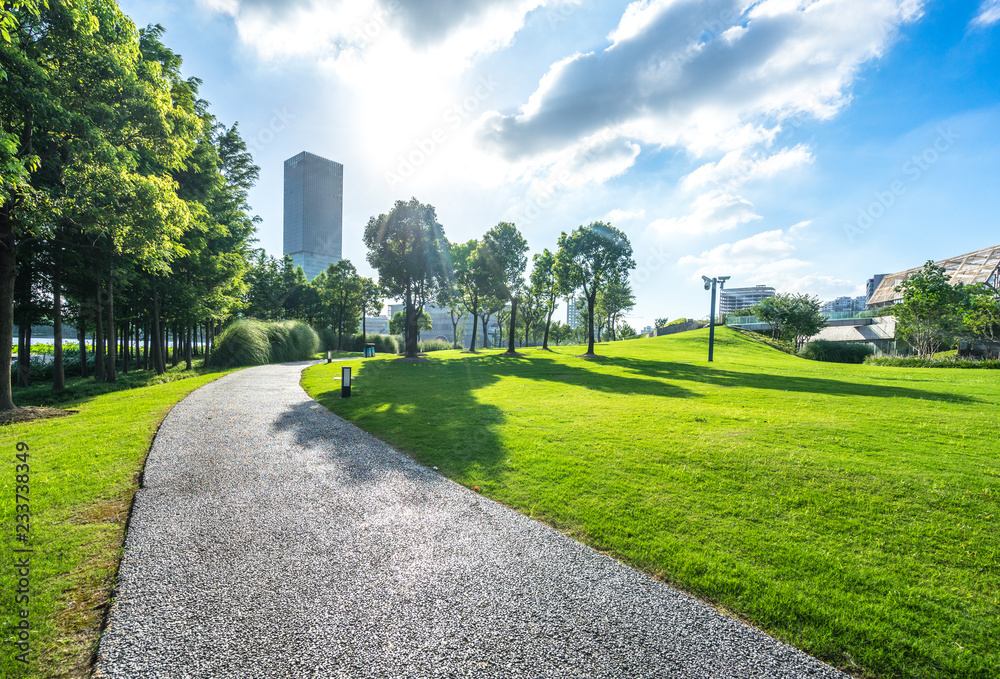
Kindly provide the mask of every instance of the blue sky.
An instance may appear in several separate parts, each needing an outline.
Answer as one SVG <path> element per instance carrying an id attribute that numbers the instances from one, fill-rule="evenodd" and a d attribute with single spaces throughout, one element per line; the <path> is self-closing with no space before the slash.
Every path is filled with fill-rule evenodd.
<path id="1" fill-rule="evenodd" d="M 630 3 L 580 0 L 174 0 L 120 1 L 136 24 L 161 23 L 167 44 L 185 58 L 184 73 L 204 79 L 202 94 L 223 123 L 238 123 L 261 168 L 261 180 L 250 199 L 261 218 L 260 245 L 280 256 L 283 160 L 306 149 L 345 165 L 344 256 L 368 273 L 361 235 L 368 218 L 411 196 L 434 205 L 451 241 L 476 238 L 499 221 L 515 221 L 534 252 L 554 247 L 559 233 L 602 218 L 628 233 L 639 265 L 632 279 L 638 302 L 630 321 L 637 329 L 658 317 L 705 317 L 710 303 L 699 276 L 731 275 L 733 286 L 765 284 L 822 298 L 862 294 L 866 278 L 1000 243 L 1000 0 L 957 2 L 938 0 L 645 0 Z"/>

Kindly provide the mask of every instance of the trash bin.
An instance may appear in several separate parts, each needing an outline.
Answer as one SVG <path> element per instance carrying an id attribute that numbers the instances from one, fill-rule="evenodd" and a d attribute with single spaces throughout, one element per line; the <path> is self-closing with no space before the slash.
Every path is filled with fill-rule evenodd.
<path id="1" fill-rule="evenodd" d="M 364 356 L 365 358 L 374 357 L 375 355 L 375 344 L 371 343 L 367 343 L 365 347 Z"/>

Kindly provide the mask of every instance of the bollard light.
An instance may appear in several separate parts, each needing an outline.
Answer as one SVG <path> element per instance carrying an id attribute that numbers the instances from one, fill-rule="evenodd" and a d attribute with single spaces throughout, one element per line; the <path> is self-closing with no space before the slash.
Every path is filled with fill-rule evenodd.
<path id="1" fill-rule="evenodd" d="M 351 367 L 342 367 L 342 390 L 341 394 L 342 398 L 349 398 L 351 395 Z"/>
<path id="2" fill-rule="evenodd" d="M 327 352 L 327 363 L 330 363 L 332 360 L 332 352 L 333 351 L 329 350 Z"/>

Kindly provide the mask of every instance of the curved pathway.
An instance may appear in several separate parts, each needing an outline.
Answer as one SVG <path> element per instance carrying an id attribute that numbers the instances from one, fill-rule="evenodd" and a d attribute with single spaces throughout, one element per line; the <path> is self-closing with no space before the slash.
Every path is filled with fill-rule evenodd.
<path id="1" fill-rule="evenodd" d="M 303 364 L 284 364 L 242 370 L 200 388 L 175 407 L 157 434 L 131 516 L 114 604 L 100 645 L 96 678 L 134 678 L 525 677 L 847 677 L 824 664 L 513 511 L 454 484 L 327 411 L 298 387 Z"/>

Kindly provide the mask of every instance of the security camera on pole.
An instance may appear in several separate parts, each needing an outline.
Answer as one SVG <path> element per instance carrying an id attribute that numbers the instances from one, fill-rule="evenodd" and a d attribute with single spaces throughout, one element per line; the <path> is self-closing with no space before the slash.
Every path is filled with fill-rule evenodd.
<path id="1" fill-rule="evenodd" d="M 720 295 L 726 281 L 730 279 L 730 276 L 722 276 L 715 278 L 710 278 L 702 276 L 704 283 L 705 290 L 711 290 L 711 308 L 708 362 L 713 362 L 714 334 L 716 315 L 716 287 L 718 284 L 718 290 Z"/>

